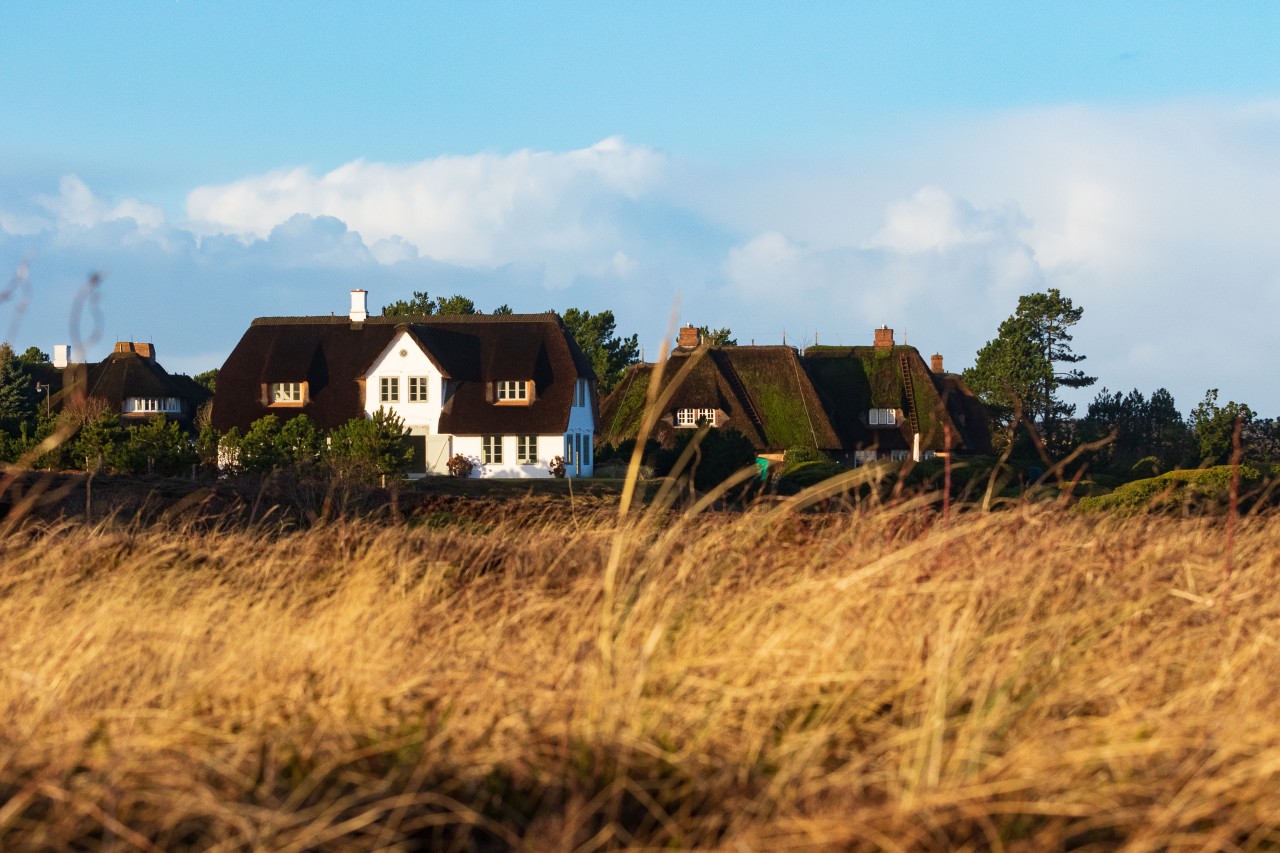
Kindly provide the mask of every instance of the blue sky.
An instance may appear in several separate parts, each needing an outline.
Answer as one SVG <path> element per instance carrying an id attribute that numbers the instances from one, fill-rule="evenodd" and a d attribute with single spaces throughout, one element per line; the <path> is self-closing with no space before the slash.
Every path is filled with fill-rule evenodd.
<path id="1" fill-rule="evenodd" d="M 0 269 L 28 262 L 34 301 L 12 337 L 45 348 L 66 340 L 71 297 L 89 270 L 103 270 L 104 351 L 114 337 L 153 340 L 166 367 L 193 372 L 218 365 L 254 315 L 343 311 L 350 287 L 366 287 L 377 306 L 420 290 L 471 295 L 481 307 L 612 309 L 654 356 L 671 318 L 733 328 L 741 342 L 863 342 L 883 322 L 958 371 L 1014 308 L 1018 294 L 1057 286 L 1086 309 L 1075 340 L 1101 384 L 1117 389 L 1168 387 L 1186 411 L 1212 386 L 1268 415 L 1280 415 L 1280 391 L 1268 373 L 1280 284 L 1280 4 L 498 3 L 8 3 L 0 7 L 6 53 L 0 105 Z"/>

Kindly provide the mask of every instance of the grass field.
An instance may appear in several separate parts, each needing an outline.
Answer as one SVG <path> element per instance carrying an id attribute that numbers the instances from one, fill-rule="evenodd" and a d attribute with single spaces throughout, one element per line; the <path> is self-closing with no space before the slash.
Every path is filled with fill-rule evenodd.
<path id="1" fill-rule="evenodd" d="M 933 509 L 911 503 L 812 515 L 785 501 L 736 514 L 644 510 L 622 519 L 607 500 L 570 515 L 535 500 L 510 500 L 482 525 L 445 516 L 439 524 L 325 523 L 300 533 L 272 527 L 29 521 L 0 540 L 0 849 L 31 849 L 592 849 L 694 847 L 730 850 L 817 849 L 1273 849 L 1280 845 L 1280 541 L 1268 517 L 1241 519 L 1227 578 L 1222 518 L 1080 516 L 1052 506 L 957 514 L 944 526 Z"/>

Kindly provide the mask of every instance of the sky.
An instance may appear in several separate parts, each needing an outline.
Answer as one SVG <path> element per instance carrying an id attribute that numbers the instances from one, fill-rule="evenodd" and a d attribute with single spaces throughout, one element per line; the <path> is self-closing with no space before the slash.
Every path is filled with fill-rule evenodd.
<path id="1" fill-rule="evenodd" d="M 1280 416 L 1280 384 L 1272 376 L 1280 317 L 1280 3 L 1245 3 L 460 3 L 8 2 L 0 5 L 5 64 L 0 79 L 0 279 L 26 282 L 0 308 L 0 323 L 18 348 L 82 341 L 100 359 L 116 340 L 150 340 L 167 369 L 193 373 L 219 366 L 255 316 L 345 313 L 351 288 L 367 289 L 374 309 L 418 291 L 471 296 L 482 310 L 610 309 L 653 361 L 674 322 L 732 328 L 739 343 L 866 344 L 881 324 L 958 373 L 1015 309 L 1019 295 L 1056 288 L 1085 310 L 1072 342 L 1098 385 L 1069 395 L 1083 410 L 1098 390 L 1170 390 L 1185 413 L 1212 388 L 1266 416 Z M 76 297 L 97 272 L 101 322 Z"/>

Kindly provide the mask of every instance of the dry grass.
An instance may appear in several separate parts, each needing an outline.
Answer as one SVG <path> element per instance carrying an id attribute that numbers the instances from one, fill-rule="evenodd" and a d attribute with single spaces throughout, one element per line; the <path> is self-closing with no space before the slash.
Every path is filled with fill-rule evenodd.
<path id="1" fill-rule="evenodd" d="M 1244 849 L 1280 847 L 1280 602 L 1276 529 L 1267 518 L 1248 518 L 1235 533 L 1234 575 L 1224 585 L 1221 520 L 1081 518 L 1043 507 L 960 516 L 943 529 L 932 512 L 907 507 L 807 516 L 776 508 L 737 514 L 554 517 L 516 508 L 491 527 L 408 528 L 354 524 L 294 533 L 33 525 L 0 543 L 0 847 L 7 849 L 586 849 L 677 846 L 725 849 Z"/>

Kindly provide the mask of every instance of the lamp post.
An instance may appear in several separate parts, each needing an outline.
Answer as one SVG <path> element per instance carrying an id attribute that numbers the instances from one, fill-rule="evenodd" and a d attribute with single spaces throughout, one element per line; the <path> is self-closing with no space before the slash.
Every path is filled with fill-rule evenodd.
<path id="1" fill-rule="evenodd" d="M 50 393 L 51 387 L 49 383 L 44 383 L 36 382 L 35 387 L 37 394 L 40 390 L 44 390 L 46 394 L 46 416 L 50 415 Z"/>

